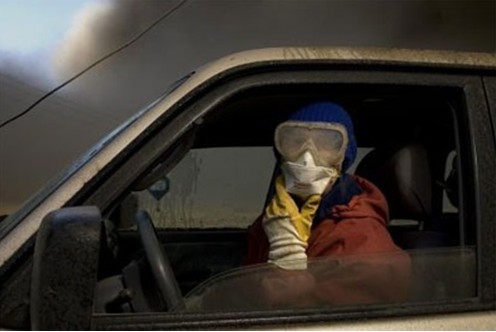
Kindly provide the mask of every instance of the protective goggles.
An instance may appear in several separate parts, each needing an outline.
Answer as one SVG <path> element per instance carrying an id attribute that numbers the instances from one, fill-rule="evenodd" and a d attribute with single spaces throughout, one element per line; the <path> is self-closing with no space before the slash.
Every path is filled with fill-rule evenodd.
<path id="1" fill-rule="evenodd" d="M 348 138 L 346 130 L 344 126 L 338 123 L 315 122 L 287 121 L 280 124 L 275 131 L 275 146 L 278 151 L 286 161 L 294 162 L 306 151 L 310 151 L 314 159 L 317 166 L 332 167 L 340 166 L 344 159 L 345 152 L 348 142 Z"/>

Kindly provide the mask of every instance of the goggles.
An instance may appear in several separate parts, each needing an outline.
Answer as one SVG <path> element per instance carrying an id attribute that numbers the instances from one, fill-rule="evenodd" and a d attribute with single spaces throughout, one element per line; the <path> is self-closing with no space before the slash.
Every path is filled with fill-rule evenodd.
<path id="1" fill-rule="evenodd" d="M 312 155 L 317 166 L 332 167 L 340 166 L 344 159 L 346 149 L 348 142 L 348 138 L 346 130 L 344 126 L 338 123 L 316 122 L 287 121 L 280 124 L 275 131 L 275 146 L 278 151 L 286 161 L 295 162 L 305 151 L 309 151 Z"/>

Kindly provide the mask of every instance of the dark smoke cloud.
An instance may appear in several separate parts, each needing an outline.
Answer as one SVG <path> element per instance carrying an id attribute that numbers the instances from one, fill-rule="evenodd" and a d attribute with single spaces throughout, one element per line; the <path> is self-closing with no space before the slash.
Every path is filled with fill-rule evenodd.
<path id="1" fill-rule="evenodd" d="M 105 55 L 116 49 L 130 40 L 140 32 L 144 30 L 164 13 L 175 5 L 179 0 L 148 0 L 144 1 L 128 0 L 108 0 L 90 3 L 75 19 L 71 28 L 53 56 L 54 64 L 57 74 L 61 78 L 67 78 L 82 70 Z"/>
<path id="2" fill-rule="evenodd" d="M 245 40 L 246 45 L 262 46 L 282 44 L 288 40 L 294 40 L 296 45 L 350 45 L 486 51 L 496 51 L 496 0 L 459 0 L 455 1 L 435 0 L 401 1 L 383 0 L 356 0 L 302 1 L 280 0 L 265 1 L 227 0 L 222 1 L 189 0 L 181 23 L 176 23 L 174 29 L 178 36 L 185 36 L 182 47 L 187 47 L 195 39 L 200 47 L 205 40 L 225 40 L 235 49 L 240 42 L 228 39 L 233 31 L 240 31 L 239 40 Z M 167 11 L 177 5 L 182 0 L 103 0 L 90 3 L 76 18 L 71 29 L 52 57 L 58 78 L 66 79 L 128 41 Z M 320 25 L 322 29 L 322 36 L 314 36 Z M 260 29 L 259 34 L 249 34 L 252 29 Z M 203 36 L 190 34 L 198 31 L 203 31 Z M 284 36 L 284 29 L 295 37 Z M 253 36 L 260 41 L 252 41 Z M 165 43 L 162 47 L 171 47 Z M 221 50 L 226 45 L 219 45 Z"/>
<path id="3" fill-rule="evenodd" d="M 404 15 L 398 28 L 397 42 L 404 43 L 404 47 L 434 49 L 444 49 L 464 51 L 491 52 L 496 52 L 496 0 L 474 0 L 440 1 L 422 0 L 424 1 L 404 1 L 405 5 L 403 11 Z"/>

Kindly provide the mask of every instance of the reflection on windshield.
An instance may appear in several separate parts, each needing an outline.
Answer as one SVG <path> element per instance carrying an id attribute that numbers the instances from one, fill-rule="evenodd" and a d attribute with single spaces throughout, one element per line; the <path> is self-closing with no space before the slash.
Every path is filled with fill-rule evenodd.
<path id="1" fill-rule="evenodd" d="M 284 270 L 272 264 L 264 264 L 232 270 L 209 279 L 186 295 L 186 310 L 194 312 L 215 311 L 223 312 L 278 309 L 313 308 L 333 307 L 345 305 L 368 304 L 385 304 L 455 299 L 474 297 L 476 293 L 476 257 L 474 248 L 438 248 L 409 252 L 412 264 L 411 277 L 394 275 L 394 281 L 384 269 L 396 260 L 403 261 L 398 253 L 372 254 L 357 256 L 345 256 L 333 259 L 323 258 L 309 260 L 307 270 L 294 271 Z"/>

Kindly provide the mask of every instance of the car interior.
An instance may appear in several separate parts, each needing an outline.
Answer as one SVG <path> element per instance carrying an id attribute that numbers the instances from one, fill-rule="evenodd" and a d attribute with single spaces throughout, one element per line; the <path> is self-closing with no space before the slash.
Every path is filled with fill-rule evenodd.
<path id="1" fill-rule="evenodd" d="M 94 312 L 104 313 L 172 311 L 171 304 L 163 297 L 149 262 L 136 220 L 138 211 L 147 210 L 149 218 L 177 283 L 180 296 L 188 299 L 208 292 L 216 280 L 227 287 L 239 285 L 232 280 L 242 274 L 249 220 L 255 220 L 262 212 L 265 204 L 273 194 L 272 182 L 279 170 L 277 160 L 271 156 L 274 130 L 289 114 L 308 102 L 326 100 L 341 104 L 353 119 L 356 139 L 359 147 L 359 157 L 350 171 L 373 182 L 383 193 L 389 203 L 390 217 L 388 229 L 396 245 L 412 254 L 416 282 L 411 301 L 421 301 L 471 296 L 475 293 L 475 232 L 473 222 L 465 214 L 461 186 L 460 158 L 456 158 L 460 143 L 457 125 L 459 110 L 463 105 L 456 90 L 394 85 L 369 85 L 363 84 L 331 85 L 319 84 L 264 87 L 246 91 L 230 97 L 203 117 L 201 124 L 188 131 L 144 174 L 134 182 L 125 195 L 111 206 L 105 216 L 107 240 L 101 254 Z M 225 206 L 233 197 L 221 197 L 215 193 L 238 196 L 217 183 L 223 183 L 212 175 L 207 191 L 215 192 L 210 199 L 223 208 L 202 219 L 182 210 L 195 205 L 189 193 L 202 190 L 194 186 L 186 189 L 171 174 L 185 165 L 193 165 L 187 174 L 210 176 L 198 156 L 209 151 L 222 151 L 213 158 L 220 164 L 226 157 L 230 163 L 245 163 L 244 159 L 222 154 L 223 149 L 235 150 L 242 154 L 245 148 L 265 148 L 267 156 L 263 180 L 259 182 L 254 165 L 243 167 L 243 173 L 237 169 L 217 172 L 216 176 L 227 177 L 233 182 L 251 181 L 258 185 L 259 198 L 242 222 L 236 222 L 237 215 Z M 228 310 L 234 307 L 227 302 L 217 310 Z M 194 164 L 180 163 L 189 158 Z M 438 282 L 440 291 L 432 292 Z M 200 180 L 195 179 L 195 185 L 200 186 Z M 240 193 L 238 199 L 243 203 L 243 197 Z M 176 220 L 168 224 L 167 218 Z"/>

